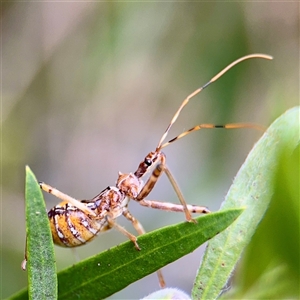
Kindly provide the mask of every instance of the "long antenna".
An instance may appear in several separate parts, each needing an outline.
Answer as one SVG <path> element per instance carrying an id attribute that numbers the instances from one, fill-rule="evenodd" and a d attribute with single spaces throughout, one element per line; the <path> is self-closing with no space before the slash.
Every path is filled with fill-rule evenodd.
<path id="1" fill-rule="evenodd" d="M 179 108 L 173 117 L 167 128 L 161 138 L 156 149 L 158 151 L 162 148 L 162 144 L 163 142 L 166 138 L 169 131 L 172 126 L 176 121 L 180 113 L 184 107 L 188 104 L 189 100 L 198 94 L 204 89 L 221 77 L 221 76 L 234 66 L 243 61 L 246 60 L 253 58 L 260 58 L 270 60 L 274 59 L 273 58 L 272 56 L 264 54 L 253 54 L 245 56 L 244 56 L 236 60 L 230 64 L 222 70 L 209 81 L 201 87 L 196 90 L 192 93 L 186 98 L 184 100 Z"/>

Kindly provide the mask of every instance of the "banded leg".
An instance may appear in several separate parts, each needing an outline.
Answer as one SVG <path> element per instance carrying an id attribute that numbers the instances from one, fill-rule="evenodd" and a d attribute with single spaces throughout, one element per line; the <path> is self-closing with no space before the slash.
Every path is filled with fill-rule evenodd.
<path id="1" fill-rule="evenodd" d="M 148 196 L 148 195 L 154 187 L 159 178 L 163 172 L 165 172 L 178 197 L 182 206 L 187 221 L 190 222 L 195 222 L 192 217 L 190 213 L 183 195 L 178 185 L 175 180 L 175 179 L 169 170 L 166 165 L 166 159 L 165 155 L 161 152 L 160 151 L 158 158 L 157 158 L 159 162 L 156 166 L 151 175 L 136 198 L 135 200 L 139 202 Z"/>
<path id="2" fill-rule="evenodd" d="M 137 250 L 141 250 L 137 242 L 137 237 L 129 232 L 124 228 L 118 224 L 108 215 L 107 214 L 106 219 L 110 227 L 114 227 L 115 228 L 120 232 L 126 236 L 134 243 L 135 247 Z"/>
<path id="3" fill-rule="evenodd" d="M 179 199 L 183 209 L 187 221 L 190 222 L 196 223 L 196 222 L 192 217 L 187 205 L 187 204 L 181 191 L 179 187 L 179 186 L 175 180 L 175 179 L 165 164 L 164 166 L 164 170 Z"/>
<path id="4" fill-rule="evenodd" d="M 70 203 L 76 207 L 89 215 L 96 216 L 96 213 L 87 207 L 85 204 L 78 200 L 68 195 L 61 192 L 55 188 L 54 188 L 49 185 L 42 182 L 39 182 L 40 188 L 44 191 L 55 196 L 63 201 L 66 201 Z"/>
<path id="5" fill-rule="evenodd" d="M 144 199 L 139 202 L 142 206 L 145 206 L 151 208 L 175 212 L 185 212 L 185 208 L 183 205 L 166 202 L 157 201 L 153 200 L 146 200 Z M 189 212 L 189 213 L 193 213 L 206 214 L 210 213 L 210 209 L 209 211 L 206 207 L 201 206 L 191 205 L 187 204 L 187 208 Z"/>
<path id="6" fill-rule="evenodd" d="M 123 214 L 126 218 L 127 219 L 131 222 L 133 226 L 138 233 L 140 235 L 145 234 L 143 233 L 147 233 L 146 232 L 143 227 L 141 223 L 135 218 L 134 218 L 128 210 L 125 210 L 123 213 Z M 165 279 L 164 281 L 163 275 L 161 270 L 159 270 L 156 272 L 159 280 L 159 284 L 161 288 L 165 288 L 166 284 L 165 283 Z"/>
<path id="7" fill-rule="evenodd" d="M 134 200 L 139 201 L 147 197 L 148 195 L 154 187 L 159 178 L 163 172 L 166 158 L 164 154 L 163 153 L 159 153 L 157 158 L 159 162 L 156 166 L 151 175 L 141 190 L 138 195 Z M 149 166 L 146 166 L 144 171 L 143 169 L 142 171 L 142 177 L 146 172 L 147 168 L 149 168 Z M 142 164 L 138 167 L 141 168 L 139 167 L 144 164 L 142 163 L 140 163 Z M 138 172 L 138 169 L 135 174 Z"/>

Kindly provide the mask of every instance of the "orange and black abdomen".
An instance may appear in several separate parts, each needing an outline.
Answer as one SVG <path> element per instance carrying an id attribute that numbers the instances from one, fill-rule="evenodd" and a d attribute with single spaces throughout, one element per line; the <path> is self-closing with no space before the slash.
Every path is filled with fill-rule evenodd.
<path id="1" fill-rule="evenodd" d="M 98 234 L 101 229 L 106 227 L 106 222 L 104 218 L 101 221 L 93 219 L 76 207 L 65 201 L 54 207 L 48 212 L 48 216 L 50 223 L 53 239 L 54 243 L 61 246 L 66 247 L 74 247 L 83 245 L 91 240 Z"/>

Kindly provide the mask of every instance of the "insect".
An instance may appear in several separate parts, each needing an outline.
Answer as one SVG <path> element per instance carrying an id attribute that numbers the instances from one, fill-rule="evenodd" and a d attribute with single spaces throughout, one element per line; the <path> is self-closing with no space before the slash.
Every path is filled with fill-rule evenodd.
<path id="1" fill-rule="evenodd" d="M 248 128 L 260 129 L 260 126 L 250 123 L 236 123 L 223 125 L 205 124 L 198 125 L 180 134 L 174 138 L 164 143 L 171 127 L 175 123 L 183 108 L 188 104 L 189 100 L 198 94 L 205 88 L 222 76 L 226 72 L 234 66 L 242 61 L 253 58 L 273 59 L 272 57 L 264 54 L 253 54 L 242 57 L 230 64 L 204 85 L 193 92 L 184 100 L 176 112 L 166 129 L 154 151 L 147 154 L 134 173 L 128 173 L 124 174 L 119 172 L 115 186 L 110 186 L 106 188 L 96 196 L 90 200 L 78 200 L 65 194 L 45 183 L 41 182 L 39 183 L 42 190 L 53 195 L 63 201 L 48 211 L 48 215 L 54 243 L 64 247 L 75 247 L 83 245 L 95 238 L 99 233 L 110 229 L 115 228 L 125 235 L 133 242 L 136 249 L 141 250 L 137 241 L 137 237 L 116 223 L 115 219 L 122 215 L 131 222 L 133 226 L 139 235 L 144 234 L 145 231 L 140 222 L 132 215 L 128 209 L 128 204 L 131 199 L 143 206 L 169 211 L 182 212 L 185 214 L 185 219 L 189 222 L 194 222 L 191 213 L 201 213 L 206 214 L 210 212 L 206 207 L 195 205 L 188 205 L 185 200 L 172 174 L 166 164 L 166 157 L 162 149 L 192 132 L 202 129 L 225 128 L 225 129 Z M 181 204 L 178 204 L 149 200 L 145 199 L 154 187 L 162 173 L 166 174 L 178 197 Z M 157 273 L 159 278 L 160 286 L 164 287 L 165 283 L 160 269 Z M 151 170 L 153 171 L 145 183 L 141 179 Z M 22 269 L 26 268 L 27 255 L 25 250 L 25 259 L 22 265 Z"/>

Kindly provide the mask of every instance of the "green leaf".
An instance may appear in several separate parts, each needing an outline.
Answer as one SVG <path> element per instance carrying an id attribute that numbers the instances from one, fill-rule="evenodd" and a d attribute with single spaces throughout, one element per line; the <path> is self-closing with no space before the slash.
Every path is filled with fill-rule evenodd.
<path id="1" fill-rule="evenodd" d="M 299 287 L 300 277 L 300 261 L 299 257 L 300 249 L 300 216 L 299 189 L 300 143 L 292 154 L 283 151 L 280 157 L 279 164 L 274 179 L 275 192 L 267 212 L 259 226 L 246 250 L 241 263 L 234 278 L 234 287 L 230 292 L 225 295 L 227 299 L 300 299 L 300 293 Z"/>
<path id="2" fill-rule="evenodd" d="M 28 293 L 30 299 L 57 299 L 57 287 L 56 268 L 52 238 L 49 222 L 43 197 L 41 190 L 35 177 L 29 167 L 26 167 L 26 189 L 25 187 L 26 208 L 27 255 L 28 259 L 27 267 L 28 277 Z"/>
<path id="3" fill-rule="evenodd" d="M 192 293 L 192 299 L 216 299 L 226 284 L 243 250 L 251 239 L 259 223 L 263 217 L 268 207 L 274 192 L 274 178 L 280 160 L 280 156 L 283 150 L 290 156 L 299 143 L 299 108 L 294 108 L 288 111 L 274 122 L 255 146 L 238 173 L 229 191 L 225 201 L 222 206 L 222 209 L 228 209 L 232 207 L 237 207 L 246 206 L 247 208 L 240 218 L 231 226 L 211 241 L 209 243 L 204 256 L 201 267 L 197 275 Z"/>
<path id="4" fill-rule="evenodd" d="M 197 218 L 197 224 L 184 222 L 176 225 L 168 226 L 158 230 L 142 235 L 137 239 L 142 251 L 137 251 L 131 241 L 126 242 L 101 253 L 77 264 L 59 273 L 58 278 L 59 285 L 58 290 L 59 299 L 103 299 L 126 287 L 130 284 L 193 251 L 206 241 L 210 239 L 228 226 L 242 213 L 243 209 L 239 208 L 214 213 Z M 13 299 L 26 299 L 26 292 Z"/>

